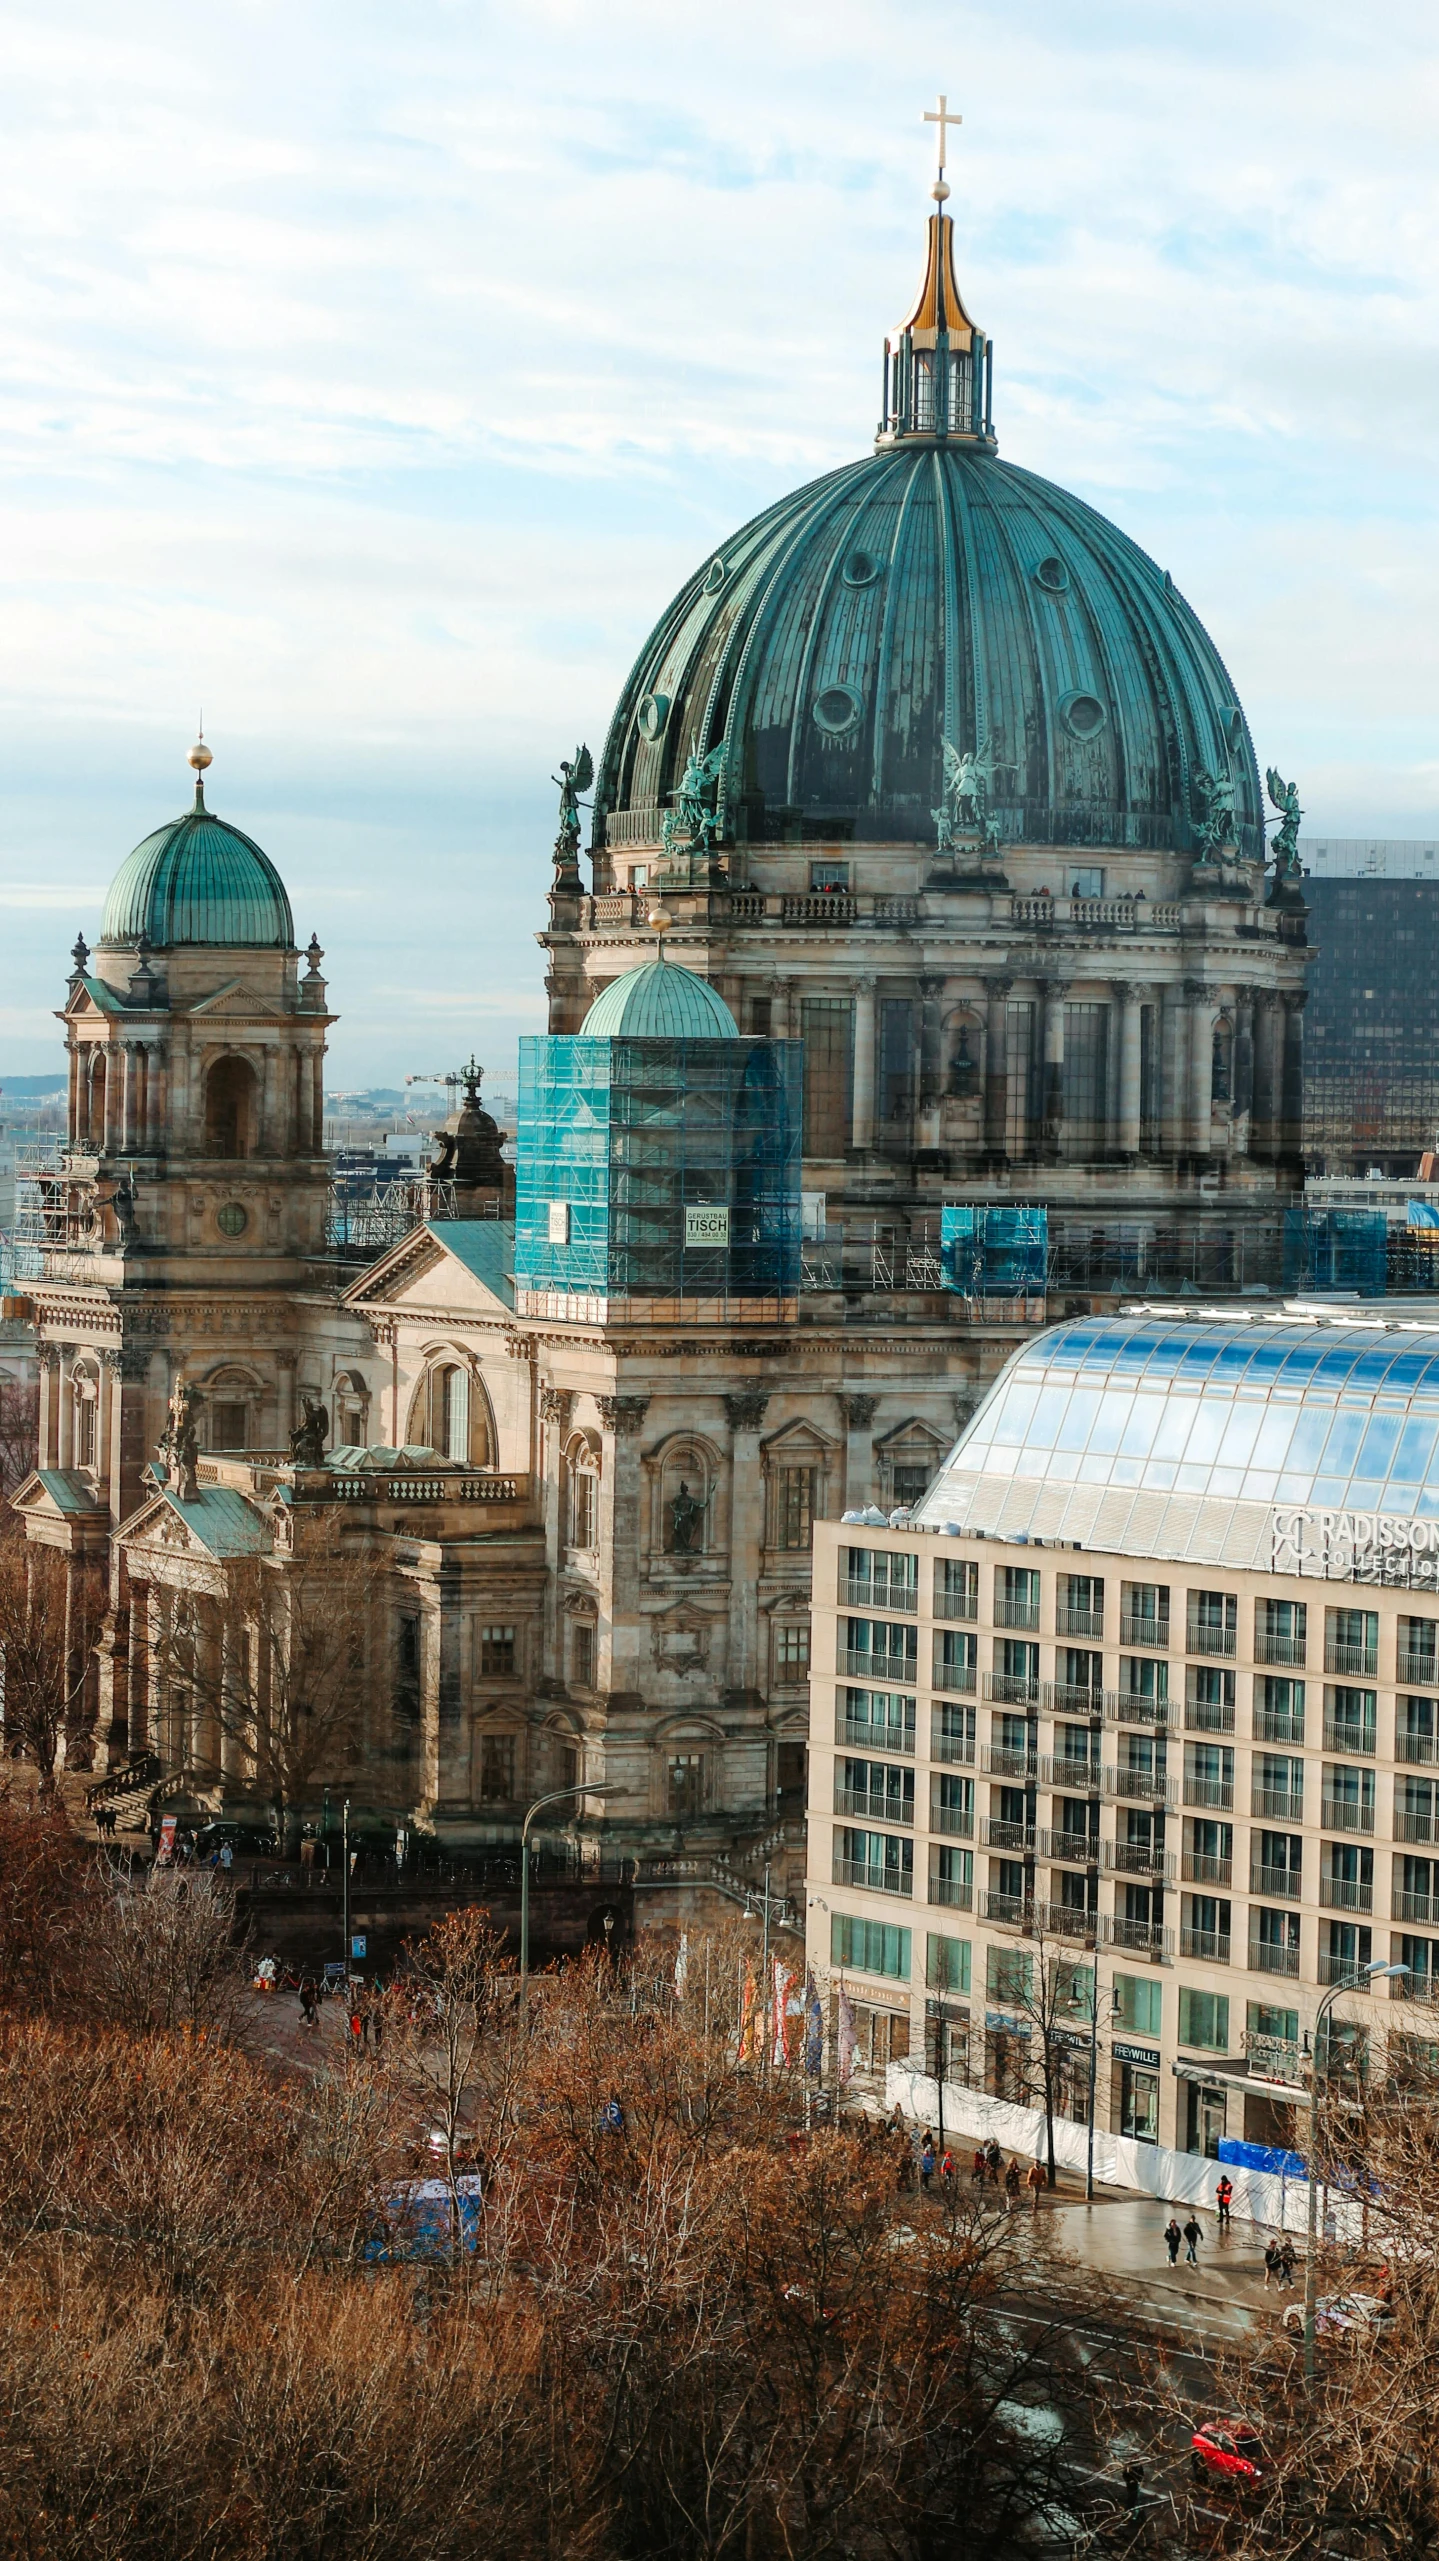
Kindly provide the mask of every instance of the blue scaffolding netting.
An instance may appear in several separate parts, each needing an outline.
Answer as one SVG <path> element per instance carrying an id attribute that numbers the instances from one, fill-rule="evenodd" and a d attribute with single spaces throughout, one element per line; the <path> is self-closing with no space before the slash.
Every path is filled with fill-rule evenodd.
<path id="1" fill-rule="evenodd" d="M 1043 1206 L 946 1205 L 942 1208 L 940 1257 L 944 1288 L 974 1298 L 1018 1298 L 1045 1292 L 1048 1251 L 1048 1214 Z"/>
<path id="2" fill-rule="evenodd" d="M 1284 1213 L 1284 1283 L 1286 1290 L 1330 1290 L 1377 1298 L 1387 1294 L 1389 1231 L 1385 1210 L 1314 1209 L 1295 1205 Z"/>

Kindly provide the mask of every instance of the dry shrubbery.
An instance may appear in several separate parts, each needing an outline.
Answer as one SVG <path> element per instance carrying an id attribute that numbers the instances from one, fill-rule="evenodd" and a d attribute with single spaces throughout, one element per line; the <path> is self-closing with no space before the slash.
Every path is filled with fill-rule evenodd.
<path id="1" fill-rule="evenodd" d="M 459 1913 L 428 1941 L 409 1986 L 388 1998 L 378 2052 L 324 2048 L 329 2070 L 284 2078 L 219 2034 L 103 2017 L 109 1976 L 91 1969 L 91 2017 L 63 2016 L 21 1993 L 0 2025 L 0 2391 L 0 2551 L 17 2555 L 287 2561 L 505 2553 L 516 2561 L 815 2561 L 845 2554 L 927 2561 L 1015 2552 L 1057 2493 L 1053 2434 L 1027 2425 L 1021 2404 L 1069 2400 L 1057 2326 L 1005 2319 L 1000 2298 L 1034 2234 L 961 2202 L 914 2233 L 903 2223 L 885 2148 L 831 2132 L 793 2150 L 783 2138 L 795 2101 L 735 2062 L 730 2038 L 667 1973 L 619 1975 L 602 1956 L 532 1983 L 528 2015 L 483 1914 Z M 474 2251 L 376 2260 L 374 2207 L 420 2168 L 436 2128 L 452 2164 L 482 2161 L 487 2198 Z"/>

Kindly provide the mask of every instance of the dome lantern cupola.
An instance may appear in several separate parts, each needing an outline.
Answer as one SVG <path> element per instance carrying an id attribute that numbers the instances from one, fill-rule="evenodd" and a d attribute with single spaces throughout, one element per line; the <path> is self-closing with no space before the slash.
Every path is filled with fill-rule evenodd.
<path id="1" fill-rule="evenodd" d="M 927 259 L 923 278 L 909 313 L 885 342 L 882 415 L 876 441 L 881 450 L 915 438 L 996 448 L 992 422 L 992 342 L 974 326 L 965 309 L 954 270 L 953 218 L 944 210 L 951 193 L 943 172 L 947 126 L 960 123 L 941 95 L 937 111 L 926 111 L 925 120 L 939 127 L 939 168 L 932 194 L 937 210 L 928 219 Z"/>
<path id="2" fill-rule="evenodd" d="M 292 914 L 282 879 L 261 847 L 206 806 L 203 777 L 214 758 L 202 738 L 188 751 L 187 762 L 196 776 L 193 807 L 146 838 L 123 862 L 107 893 L 100 938 L 100 949 L 136 948 L 144 937 L 149 950 L 167 950 L 177 946 L 266 947 L 289 951 L 295 946 Z"/>

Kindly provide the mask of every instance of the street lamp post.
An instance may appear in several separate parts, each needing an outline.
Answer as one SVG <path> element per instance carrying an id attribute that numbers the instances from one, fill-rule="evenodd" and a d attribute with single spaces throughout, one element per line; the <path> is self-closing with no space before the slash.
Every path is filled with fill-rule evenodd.
<path id="1" fill-rule="evenodd" d="M 1315 2017 L 1313 2036 L 1313 2080 L 1311 2102 L 1304 2312 L 1304 2368 L 1306 2389 L 1314 2385 L 1317 2281 L 1317 2163 L 1322 2085 L 1327 2075 L 1327 2045 L 1321 2066 L 1321 2034 L 1336 2000 L 1346 1991 L 1364 1987 L 1377 1980 L 1407 1976 L 1411 1968 L 1378 1960 L 1338 1980 L 1321 1998 Z"/>
<path id="2" fill-rule="evenodd" d="M 770 2021 L 765 2035 L 762 2071 L 768 2075 L 774 2036 L 774 2022 L 770 2007 L 773 1995 L 773 1986 L 770 1968 L 770 1932 L 772 1916 L 785 1917 L 789 1907 L 787 1897 L 772 1894 L 770 1889 L 771 1865 L 767 1862 L 764 1871 L 763 1890 L 746 1889 L 745 1914 L 747 1918 L 761 1917 L 763 1925 L 761 2019 Z"/>
<path id="3" fill-rule="evenodd" d="M 530 1805 L 523 1819 L 521 1841 L 520 1987 L 520 2004 L 522 2012 L 526 2008 L 529 1968 L 529 1886 L 528 1843 L 530 1827 L 536 1815 L 548 1806 L 577 1797 L 606 1796 L 620 1791 L 616 1783 L 579 1783 L 547 1793 Z"/>
<path id="4" fill-rule="evenodd" d="M 350 1876 L 348 1830 L 350 1801 L 347 1796 L 343 1803 L 342 1822 L 342 1909 L 344 1980 L 348 2007 L 351 1957 L 350 1904 Z"/>

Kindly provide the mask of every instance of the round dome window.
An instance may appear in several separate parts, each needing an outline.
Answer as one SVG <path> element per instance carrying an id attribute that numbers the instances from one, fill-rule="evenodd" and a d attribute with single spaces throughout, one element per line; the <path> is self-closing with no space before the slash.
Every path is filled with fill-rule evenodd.
<path id="1" fill-rule="evenodd" d="M 862 703 L 858 694 L 846 685 L 833 685 L 821 692 L 814 701 L 812 715 L 816 725 L 827 735 L 841 736 L 853 730 L 862 718 Z"/>
<path id="2" fill-rule="evenodd" d="M 669 707 L 669 698 L 661 693 L 647 693 L 642 697 L 637 714 L 637 724 L 643 736 L 650 742 L 658 741 L 664 733 Z"/>
<path id="3" fill-rule="evenodd" d="M 1067 694 L 1060 703 L 1061 718 L 1072 735 L 1085 741 L 1097 734 L 1106 723 L 1107 715 L 1104 705 L 1090 693 L 1080 691 Z"/>
<path id="4" fill-rule="evenodd" d="M 248 1225 L 248 1214 L 242 1205 L 236 1202 L 228 1202 L 217 1211 L 217 1227 L 227 1236 L 234 1237 L 243 1233 Z"/>
<path id="5" fill-rule="evenodd" d="M 1054 554 L 1042 559 L 1034 573 L 1037 583 L 1050 592 L 1059 593 L 1068 589 L 1070 582 L 1068 569 L 1062 559 Z"/>
<path id="6" fill-rule="evenodd" d="M 710 564 L 703 583 L 705 593 L 716 593 L 723 587 L 727 574 L 725 561 L 717 556 Z"/>
<path id="7" fill-rule="evenodd" d="M 863 587 L 875 581 L 880 571 L 880 562 L 865 550 L 855 550 L 845 561 L 841 574 L 844 583 L 851 588 Z"/>

